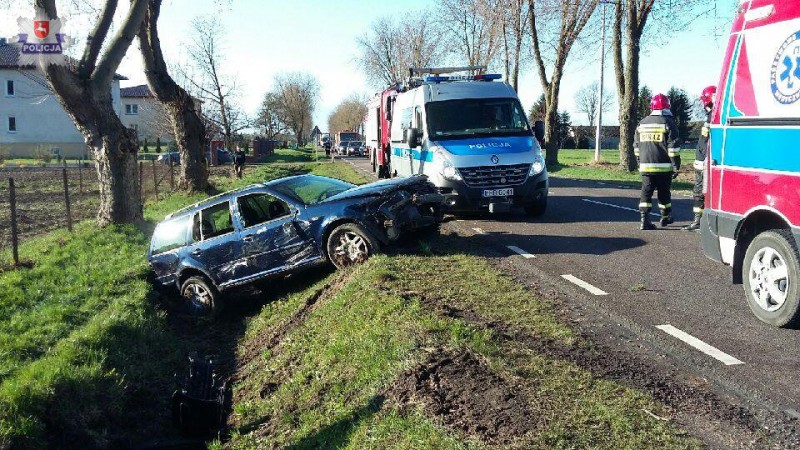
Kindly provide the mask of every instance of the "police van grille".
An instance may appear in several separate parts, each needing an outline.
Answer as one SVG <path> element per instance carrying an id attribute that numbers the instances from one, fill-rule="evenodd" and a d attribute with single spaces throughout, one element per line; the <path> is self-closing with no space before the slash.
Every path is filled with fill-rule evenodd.
<path id="1" fill-rule="evenodd" d="M 519 164 L 515 165 L 491 166 L 484 166 L 460 168 L 459 171 L 467 185 L 471 187 L 505 186 L 521 184 L 526 181 L 531 165 L 529 164 Z"/>

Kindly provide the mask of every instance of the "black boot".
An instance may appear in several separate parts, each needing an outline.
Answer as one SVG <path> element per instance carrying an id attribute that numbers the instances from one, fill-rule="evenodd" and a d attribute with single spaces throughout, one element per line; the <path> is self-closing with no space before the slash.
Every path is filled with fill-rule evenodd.
<path id="1" fill-rule="evenodd" d="M 662 216 L 660 220 L 660 223 L 661 227 L 666 227 L 666 226 L 671 224 L 675 222 L 671 216 Z"/>
<path id="2" fill-rule="evenodd" d="M 652 230 L 656 229 L 656 227 L 651 221 L 649 215 L 649 213 L 641 213 L 641 222 L 640 229 L 643 230 Z"/>
<path id="3" fill-rule="evenodd" d="M 686 226 L 683 227 L 683 230 L 690 231 L 695 231 L 700 229 L 700 223 L 702 215 L 703 214 L 698 214 L 696 213 L 694 217 L 694 221 L 690 224 Z"/>

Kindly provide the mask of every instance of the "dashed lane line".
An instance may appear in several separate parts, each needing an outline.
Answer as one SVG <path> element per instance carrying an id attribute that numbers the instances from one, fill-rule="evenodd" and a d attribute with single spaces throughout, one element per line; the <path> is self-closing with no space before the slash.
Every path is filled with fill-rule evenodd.
<path id="1" fill-rule="evenodd" d="M 522 256 L 527 259 L 531 259 L 535 258 L 535 255 L 531 254 L 524 250 L 518 247 L 509 245 L 507 248 L 512 251 Z"/>
<path id="2" fill-rule="evenodd" d="M 640 211 L 637 209 L 616 205 L 609 203 L 602 202 L 586 199 L 582 199 L 582 201 L 590 203 L 602 205 L 615 208 L 639 213 Z M 660 217 L 660 215 L 652 212 L 649 214 L 656 217 Z"/>
<path id="3" fill-rule="evenodd" d="M 570 274 L 561 275 L 561 277 L 570 282 L 584 289 L 594 295 L 599 296 L 603 296 L 608 295 L 608 293 Z"/>
<path id="4" fill-rule="evenodd" d="M 682 341 L 692 347 L 720 361 L 726 365 L 739 365 L 744 363 L 736 358 L 724 352 L 669 324 L 655 326 L 657 328 L 674 337 Z"/>

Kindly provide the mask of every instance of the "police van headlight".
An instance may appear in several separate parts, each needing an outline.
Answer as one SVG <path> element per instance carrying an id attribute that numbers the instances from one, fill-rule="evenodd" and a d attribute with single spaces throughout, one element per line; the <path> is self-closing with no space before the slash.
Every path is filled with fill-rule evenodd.
<path id="1" fill-rule="evenodd" d="M 438 146 L 431 149 L 434 151 L 435 159 L 441 162 L 440 168 L 439 172 L 442 177 L 447 180 L 454 181 L 462 181 L 463 179 L 457 169 L 449 159 Z"/>
<path id="2" fill-rule="evenodd" d="M 541 153 L 537 153 L 535 157 L 533 162 L 531 165 L 529 176 L 535 176 L 541 173 L 545 170 L 545 162 Z"/>

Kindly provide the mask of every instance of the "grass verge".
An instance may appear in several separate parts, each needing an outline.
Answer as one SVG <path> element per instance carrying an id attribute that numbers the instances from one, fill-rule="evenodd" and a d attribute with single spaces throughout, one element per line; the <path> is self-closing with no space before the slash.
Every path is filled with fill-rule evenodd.
<path id="1" fill-rule="evenodd" d="M 565 346 L 576 345 L 574 333 L 556 320 L 549 304 L 503 275 L 479 257 L 457 254 L 400 254 L 376 257 L 354 270 L 335 274 L 308 289 L 267 305 L 250 323 L 239 348 L 239 371 L 235 381 L 231 440 L 211 448 L 446 448 L 695 448 L 699 444 L 671 425 L 655 419 L 644 411 L 659 412 L 662 407 L 645 394 L 596 377 L 567 361 L 543 355 L 519 342 L 502 340 L 494 328 L 472 325 L 448 312 L 465 309 L 491 323 L 499 322 L 542 340 Z M 469 381 L 447 379 L 455 373 L 471 373 L 453 356 L 430 363 L 432 355 L 475 355 L 464 360 L 480 362 L 491 372 L 490 385 L 469 389 Z M 495 427 L 495 414 L 524 414 L 533 425 L 512 435 L 490 436 L 481 431 Z M 464 410 L 497 392 L 504 393 L 484 413 Z M 420 391 L 397 393 L 402 380 L 421 380 Z M 429 398 L 424 391 L 449 386 Z M 448 365 L 455 365 L 455 371 L 434 372 Z M 272 339 L 274 330 L 283 330 L 279 340 Z M 506 407 L 521 402 L 523 411 Z M 447 241 L 435 240 L 430 245 L 434 248 Z M 297 321 L 298 311 L 302 311 L 303 321 Z"/>
<path id="2" fill-rule="evenodd" d="M 167 413 L 167 401 L 173 387 L 173 374 L 186 368 L 185 357 L 190 350 L 221 351 L 224 343 L 210 339 L 208 326 L 189 324 L 171 319 L 151 292 L 145 277 L 147 270 L 145 255 L 152 227 L 169 212 L 201 199 L 202 195 L 176 194 L 145 206 L 146 224 L 141 227 L 125 226 L 97 229 L 91 221 L 79 224 L 73 234 L 62 230 L 25 241 L 20 250 L 22 258 L 34 262 L 33 268 L 0 272 L 0 441 L 0 448 L 106 448 L 132 445 L 143 440 L 171 436 L 172 430 Z M 245 178 L 239 181 L 222 171 L 211 179 L 220 190 L 298 173 L 312 173 L 337 176 L 357 183 L 364 180 L 345 164 L 313 163 L 249 168 Z M 0 267 L 7 267 L 11 256 L 6 252 L 0 255 Z"/>

